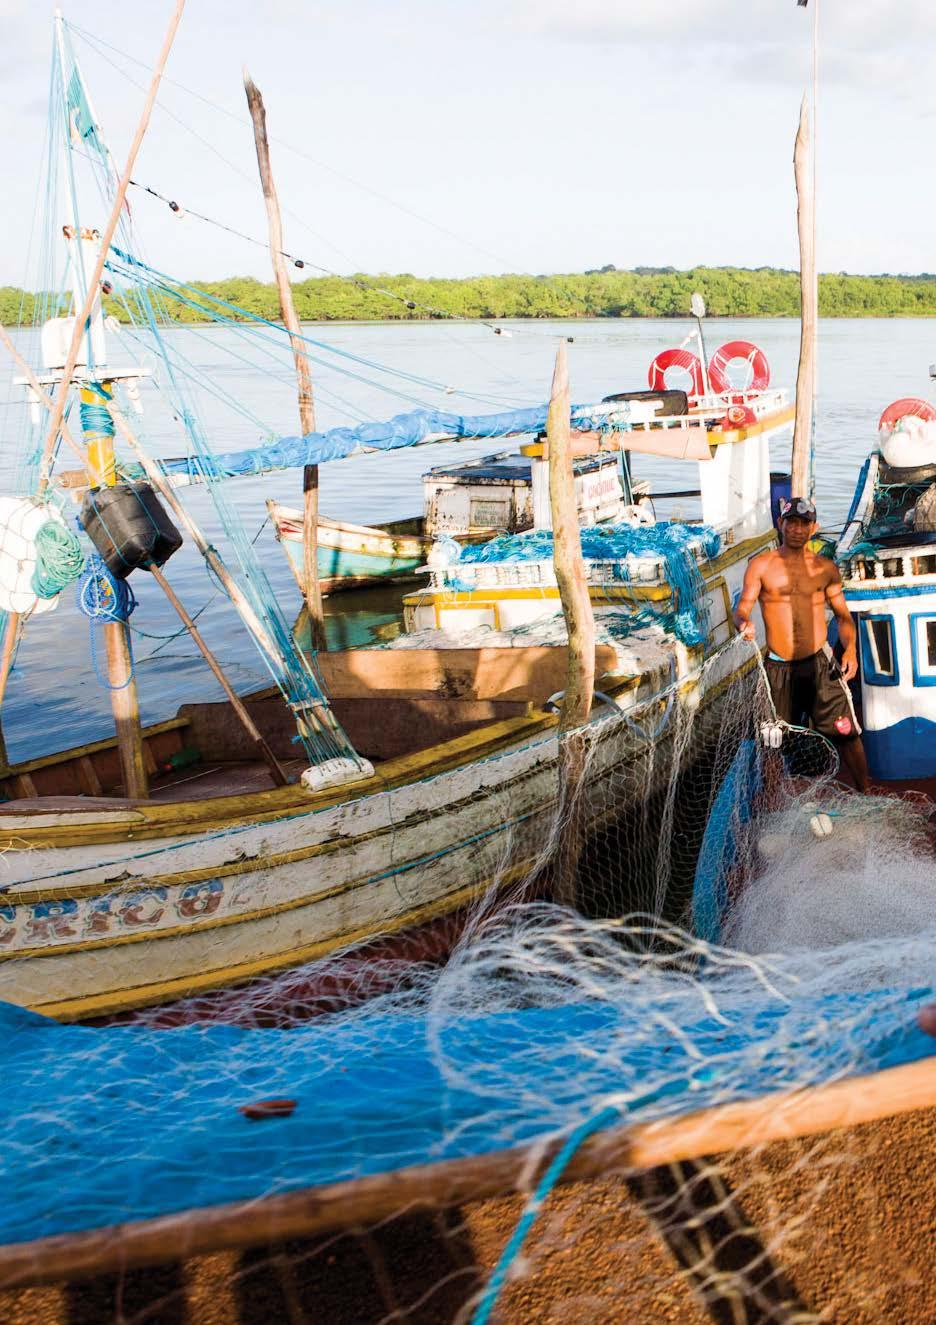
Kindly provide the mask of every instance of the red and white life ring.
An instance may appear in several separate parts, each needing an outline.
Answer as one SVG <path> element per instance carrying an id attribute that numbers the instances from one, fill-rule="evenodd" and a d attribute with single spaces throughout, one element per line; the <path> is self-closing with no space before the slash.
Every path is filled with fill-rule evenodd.
<path id="1" fill-rule="evenodd" d="M 926 422 L 936 419 L 936 407 L 929 402 L 920 398 L 900 398 L 889 405 L 881 414 L 878 426 L 879 431 L 885 428 L 892 429 L 900 419 L 909 416 L 914 416 Z"/>
<path id="2" fill-rule="evenodd" d="M 770 371 L 768 361 L 763 351 L 753 343 L 742 340 L 736 340 L 725 344 L 718 349 L 709 361 L 708 368 L 709 381 L 713 391 L 719 394 L 735 391 L 765 391 L 770 384 Z M 751 372 L 751 380 L 746 386 L 740 387 L 733 384 L 727 376 L 727 368 L 734 360 L 743 360 L 749 365 Z"/>
<path id="3" fill-rule="evenodd" d="M 704 393 L 704 381 L 700 359 L 690 351 L 682 348 L 672 348 L 660 352 L 651 363 L 648 376 L 649 385 L 652 390 L 661 391 L 667 389 L 666 372 L 675 367 L 689 373 L 691 378 L 691 389 L 688 394 L 698 396 Z"/>

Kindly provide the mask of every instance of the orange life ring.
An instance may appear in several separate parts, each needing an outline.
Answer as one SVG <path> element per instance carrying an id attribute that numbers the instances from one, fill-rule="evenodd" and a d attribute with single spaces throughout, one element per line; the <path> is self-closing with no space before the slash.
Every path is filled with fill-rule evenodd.
<path id="1" fill-rule="evenodd" d="M 907 397 L 894 400 L 881 414 L 878 426 L 879 431 L 883 428 L 888 427 L 892 429 L 900 419 L 909 416 L 915 416 L 926 422 L 936 419 L 936 407 L 929 402 L 920 398 Z"/>
<path id="2" fill-rule="evenodd" d="M 672 348 L 660 352 L 651 363 L 648 376 L 649 385 L 652 390 L 661 391 L 667 389 L 666 374 L 670 368 L 678 368 L 690 374 L 692 385 L 689 394 L 695 396 L 703 395 L 704 389 L 704 381 L 700 359 L 690 351 L 680 348 Z"/>
<path id="3" fill-rule="evenodd" d="M 742 390 L 755 391 L 763 391 L 769 386 L 770 376 L 769 363 L 763 351 L 751 342 L 740 340 L 724 343 L 709 360 L 708 369 L 709 382 L 713 391 L 719 394 L 739 390 L 730 381 L 727 375 L 727 368 L 732 361 L 740 359 L 746 361 L 751 367 L 752 381 Z"/>

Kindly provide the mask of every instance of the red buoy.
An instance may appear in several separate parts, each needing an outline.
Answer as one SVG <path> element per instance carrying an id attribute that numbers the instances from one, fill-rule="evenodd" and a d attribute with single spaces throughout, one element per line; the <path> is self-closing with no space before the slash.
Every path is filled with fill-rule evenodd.
<path id="1" fill-rule="evenodd" d="M 757 422 L 757 417 L 753 409 L 745 405 L 734 404 L 729 407 L 721 423 L 721 431 L 736 431 L 751 426 Z"/>
<path id="2" fill-rule="evenodd" d="M 909 416 L 914 416 L 924 421 L 931 421 L 936 419 L 936 407 L 929 402 L 920 398 L 907 397 L 899 399 L 891 403 L 881 414 L 878 426 L 879 431 L 886 427 L 892 429 L 900 419 Z"/>
<path id="3" fill-rule="evenodd" d="M 769 386 L 770 380 L 769 364 L 765 354 L 759 347 L 748 341 L 736 340 L 721 346 L 712 357 L 708 365 L 709 382 L 713 391 L 719 394 L 736 390 L 755 391 L 763 391 Z M 743 360 L 750 366 L 751 380 L 746 386 L 736 387 L 730 381 L 727 375 L 727 368 L 734 360 Z"/>
<path id="4" fill-rule="evenodd" d="M 698 356 L 683 348 L 672 348 L 660 352 L 651 363 L 648 376 L 649 385 L 652 390 L 662 391 L 667 389 L 666 372 L 672 368 L 682 369 L 691 375 L 691 389 L 688 394 L 696 396 L 704 393 L 704 382 L 701 363 Z"/>

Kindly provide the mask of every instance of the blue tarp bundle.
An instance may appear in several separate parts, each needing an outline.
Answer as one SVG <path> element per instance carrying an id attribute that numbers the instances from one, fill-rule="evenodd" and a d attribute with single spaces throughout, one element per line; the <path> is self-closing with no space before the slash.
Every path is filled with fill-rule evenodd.
<path id="1" fill-rule="evenodd" d="M 365 447 L 388 451 L 417 445 L 435 435 L 481 439 L 540 433 L 545 430 L 548 406 L 541 406 L 473 416 L 423 409 L 397 415 L 386 421 L 362 423 L 354 427 L 341 427 L 302 436 L 287 436 L 258 447 L 213 455 L 209 477 L 226 477 L 264 473 L 346 458 Z M 572 427 L 586 431 L 609 429 L 605 413 L 596 414 L 596 405 L 574 405 L 572 409 Z M 199 477 L 206 473 L 206 462 L 193 456 L 162 461 L 164 472 Z M 618 423 L 612 426 L 618 431 L 630 425 Z"/>
<path id="2" fill-rule="evenodd" d="M 609 524 L 581 527 L 580 534 L 582 554 L 587 561 L 621 561 L 621 580 L 627 580 L 627 573 L 623 560 L 629 556 L 666 558 L 675 553 L 681 553 L 700 546 L 706 558 L 717 556 L 721 546 L 721 536 L 708 524 L 681 522 L 661 522 L 647 526 Z M 458 558 L 458 565 L 539 561 L 551 561 L 553 556 L 552 530 L 536 530 L 519 534 L 496 537 L 484 543 L 464 546 Z"/>
<path id="3" fill-rule="evenodd" d="M 583 557 L 589 561 L 611 563 L 613 579 L 624 586 L 632 582 L 632 559 L 652 557 L 664 562 L 664 577 L 673 592 L 672 610 L 660 615 L 659 619 L 685 643 L 694 646 L 706 643 L 708 635 L 708 615 L 705 598 L 705 585 L 695 555 L 700 547 L 705 559 L 717 556 L 721 547 L 721 537 L 713 527 L 701 523 L 659 522 L 651 525 L 604 524 L 580 529 L 580 539 Z M 458 554 L 449 570 L 448 581 L 453 587 L 463 587 L 463 568 L 474 565 L 551 561 L 553 556 L 552 530 L 537 530 L 519 534 L 500 536 L 485 543 L 452 549 Z"/>
<path id="4" fill-rule="evenodd" d="M 653 1100 L 629 1117 L 643 1120 L 910 1061 L 931 1054 L 935 1043 L 915 1028 L 914 1009 L 932 995 L 921 990 L 778 997 L 751 980 L 743 987 L 712 984 L 719 1015 L 707 1014 L 694 984 L 670 980 L 646 1001 L 628 981 L 619 1001 L 593 1001 L 440 1019 L 379 1009 L 282 1030 L 197 1025 L 168 1030 L 64 1026 L 0 1003 L 4 1090 L 0 1243 L 15 1242 L 353 1178 L 415 1164 L 494 1151 L 576 1125 L 614 1098 L 626 1119 L 628 1097 Z M 298 1101 L 292 1116 L 251 1123 L 238 1106 L 276 1096 Z"/>

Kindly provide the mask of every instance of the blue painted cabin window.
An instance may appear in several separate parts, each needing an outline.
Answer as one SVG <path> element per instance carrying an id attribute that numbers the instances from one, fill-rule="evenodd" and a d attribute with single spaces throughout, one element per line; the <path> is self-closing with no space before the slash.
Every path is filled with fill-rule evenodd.
<path id="1" fill-rule="evenodd" d="M 914 686 L 936 686 L 936 615 L 918 613 L 910 615 L 910 624 Z"/>
<path id="2" fill-rule="evenodd" d="M 859 626 L 863 683 L 881 686 L 899 684 L 899 671 L 897 659 L 893 616 L 888 615 L 862 614 Z"/>

